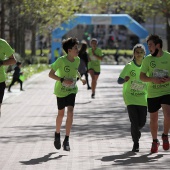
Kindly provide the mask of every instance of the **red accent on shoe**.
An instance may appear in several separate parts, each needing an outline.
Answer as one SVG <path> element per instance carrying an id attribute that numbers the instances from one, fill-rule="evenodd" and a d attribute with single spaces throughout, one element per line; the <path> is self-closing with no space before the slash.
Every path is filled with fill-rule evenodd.
<path id="1" fill-rule="evenodd" d="M 169 150 L 169 146 L 170 148 L 169 143 L 168 136 L 162 136 L 163 144 L 163 149 L 165 150 Z"/>
<path id="2" fill-rule="evenodd" d="M 152 142 L 151 153 L 157 153 L 158 152 L 158 148 L 160 144 L 159 142 Z"/>

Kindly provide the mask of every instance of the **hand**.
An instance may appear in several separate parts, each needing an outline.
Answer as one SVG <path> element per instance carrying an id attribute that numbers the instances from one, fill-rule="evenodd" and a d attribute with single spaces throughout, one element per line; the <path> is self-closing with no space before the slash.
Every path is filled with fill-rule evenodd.
<path id="1" fill-rule="evenodd" d="M 64 79 L 63 83 L 69 85 L 73 84 L 73 81 L 72 80 Z"/>
<path id="2" fill-rule="evenodd" d="M 125 80 L 126 83 L 130 78 L 129 76 L 125 76 L 124 80 Z"/>
<path id="3" fill-rule="evenodd" d="M 86 84 L 86 80 L 85 79 L 81 79 L 81 80 L 84 86 Z"/>
<path id="4" fill-rule="evenodd" d="M 169 78 L 163 78 L 157 77 L 153 77 L 152 80 L 153 83 L 157 84 L 161 84 L 167 82 Z"/>
<path id="5" fill-rule="evenodd" d="M 170 81 L 170 77 L 165 77 L 161 78 L 162 83 L 164 83 Z"/>

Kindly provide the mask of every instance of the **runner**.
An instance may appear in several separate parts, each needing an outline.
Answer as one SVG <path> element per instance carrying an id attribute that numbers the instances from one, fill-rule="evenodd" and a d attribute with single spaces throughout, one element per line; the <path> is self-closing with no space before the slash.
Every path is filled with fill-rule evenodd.
<path id="1" fill-rule="evenodd" d="M 157 35 L 151 35 L 147 37 L 147 43 L 150 53 L 144 60 L 142 64 L 141 72 L 140 77 L 142 81 L 147 82 L 148 82 L 148 96 L 147 100 L 148 104 L 148 110 L 150 113 L 150 128 L 153 141 L 152 144 L 151 148 L 151 152 L 154 153 L 158 152 L 158 148 L 160 144 L 160 143 L 157 137 L 158 127 L 158 112 L 161 107 L 162 107 L 164 118 L 164 127 L 162 135 L 163 145 L 163 149 L 165 150 L 169 150 L 169 143 L 168 136 L 170 125 L 170 53 L 167 52 L 162 50 L 163 44 L 162 38 Z"/>
<path id="2" fill-rule="evenodd" d="M 88 90 L 91 89 L 90 84 L 89 86 L 88 75 L 87 69 L 88 61 L 88 55 L 86 51 L 87 49 L 87 44 L 86 43 L 82 43 L 81 46 L 81 48 L 80 48 L 78 56 L 80 57 L 80 62 L 79 69 L 78 69 L 81 75 L 81 78 L 84 74 L 85 76 L 86 81 L 87 85 L 87 88 Z"/>
<path id="3" fill-rule="evenodd" d="M 88 65 L 88 72 L 90 73 L 92 81 L 91 84 L 92 93 L 91 98 L 95 99 L 95 90 L 97 85 L 97 81 L 100 73 L 100 62 L 102 59 L 102 51 L 101 49 L 97 47 L 98 42 L 96 38 L 92 38 L 90 42 L 91 48 L 88 49 L 89 60 Z"/>
<path id="4" fill-rule="evenodd" d="M 8 88 L 8 92 L 11 92 L 11 87 L 16 83 L 14 82 L 19 82 L 20 84 L 20 90 L 23 91 L 24 91 L 22 87 L 23 83 L 20 79 L 20 77 L 23 73 L 21 71 L 21 62 L 17 62 L 16 65 L 16 67 L 14 69 L 13 78 L 11 83 Z"/>
<path id="5" fill-rule="evenodd" d="M 126 104 L 129 117 L 131 124 L 131 133 L 132 139 L 134 144 L 133 145 L 132 151 L 135 152 L 139 152 L 139 140 L 141 136 L 141 131 L 140 131 L 144 126 L 146 122 L 147 112 L 147 102 L 146 87 L 146 83 L 142 83 L 140 80 L 140 71 L 142 62 L 145 55 L 145 47 L 141 44 L 136 44 L 133 49 L 133 60 L 126 65 L 125 66 L 119 76 L 118 81 L 119 84 L 123 84 L 123 96 L 125 104 Z"/>
<path id="6" fill-rule="evenodd" d="M 4 39 L 0 39 L 0 117 L 1 115 L 1 107 L 4 95 L 6 85 L 5 83 L 6 77 L 5 68 L 4 66 L 12 65 L 16 63 L 16 60 L 13 54 L 14 54 L 14 50 L 11 47 Z"/>
<path id="7" fill-rule="evenodd" d="M 78 40 L 75 38 L 68 38 L 67 40 L 63 40 L 62 44 L 64 50 L 67 54 L 59 58 L 53 63 L 51 67 L 52 67 L 51 71 L 49 73 L 49 77 L 55 80 L 56 80 L 54 91 L 54 95 L 55 94 L 57 98 L 58 110 L 58 114 L 56 120 L 56 129 L 55 136 L 54 145 L 56 149 L 61 149 L 60 132 L 61 126 L 64 115 L 65 109 L 66 106 L 67 108 L 67 112 L 66 129 L 66 133 L 65 138 L 63 142 L 63 149 L 70 152 L 69 137 L 73 120 L 73 112 L 75 103 L 75 99 L 78 88 L 76 84 L 77 78 L 77 74 L 82 82 L 84 86 L 85 83 L 86 85 L 86 81 L 82 79 L 78 71 L 79 64 L 80 62 L 80 58 L 76 56 L 78 56 Z"/>

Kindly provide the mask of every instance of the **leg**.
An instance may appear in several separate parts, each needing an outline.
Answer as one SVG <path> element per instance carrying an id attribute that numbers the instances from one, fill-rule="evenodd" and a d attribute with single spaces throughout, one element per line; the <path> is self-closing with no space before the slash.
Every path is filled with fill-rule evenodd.
<path id="1" fill-rule="evenodd" d="M 170 127 L 170 105 L 163 104 L 160 106 L 162 106 L 164 117 L 164 134 L 167 135 L 168 135 Z"/>
<path id="2" fill-rule="evenodd" d="M 140 106 L 138 107 L 139 117 L 139 130 L 143 128 L 145 126 L 147 115 L 147 107 L 145 106 Z"/>
<path id="3" fill-rule="evenodd" d="M 20 90 L 23 90 L 22 85 L 23 83 L 19 78 L 18 81 L 20 84 Z"/>
<path id="4" fill-rule="evenodd" d="M 88 74 L 89 73 L 85 72 L 85 77 L 87 84 L 87 88 L 90 89 L 91 89 L 90 84 L 89 86 Z"/>
<path id="5" fill-rule="evenodd" d="M 1 82 L 0 85 L 0 118 L 1 116 L 1 107 L 4 95 L 6 85 L 5 82 Z"/>
<path id="6" fill-rule="evenodd" d="M 14 85 L 17 80 L 14 78 L 13 79 L 11 83 L 8 88 L 9 93 L 11 88 L 13 85 Z"/>
<path id="7" fill-rule="evenodd" d="M 96 93 L 95 92 L 95 81 L 94 83 L 95 79 L 94 70 L 89 70 L 89 71 L 91 78 L 91 84 L 92 94 Z"/>
<path id="8" fill-rule="evenodd" d="M 158 111 L 155 112 L 151 113 L 150 114 L 150 127 L 151 133 L 153 140 L 156 139 L 157 139 L 158 124 Z"/>
<path id="9" fill-rule="evenodd" d="M 58 114 L 56 120 L 56 133 L 60 133 L 61 126 L 64 115 L 64 113 L 65 109 L 61 109 L 63 110 L 58 110 Z"/>
<path id="10" fill-rule="evenodd" d="M 132 105 L 128 105 L 127 108 L 129 116 L 129 117 L 131 124 L 131 133 L 132 139 L 134 143 L 132 150 L 134 152 L 139 152 L 139 136 L 140 138 L 139 131 L 140 133 L 139 128 L 139 119 L 138 106 Z"/>
<path id="11" fill-rule="evenodd" d="M 73 108 L 74 110 L 73 106 L 68 106 L 67 114 L 66 125 L 66 136 L 69 136 L 70 134 L 71 129 L 73 120 Z"/>
<path id="12" fill-rule="evenodd" d="M 137 108 L 138 107 L 134 105 L 130 105 L 128 106 L 127 107 L 128 113 L 131 124 L 131 132 L 132 138 L 134 143 L 138 143 L 139 139 L 139 114 Z"/>
<path id="13" fill-rule="evenodd" d="M 170 144 L 169 146 L 168 132 L 169 134 L 170 124 L 170 105 L 164 104 L 160 105 L 162 106 L 164 117 L 164 131 L 162 135 L 163 145 L 163 149 L 165 150 L 169 150 Z"/>
<path id="14" fill-rule="evenodd" d="M 54 145 L 56 149 L 60 149 L 61 148 L 60 133 L 61 126 L 64 115 L 64 113 L 65 109 L 60 109 L 62 110 L 58 110 L 58 114 L 56 120 L 56 129 L 55 136 Z"/>

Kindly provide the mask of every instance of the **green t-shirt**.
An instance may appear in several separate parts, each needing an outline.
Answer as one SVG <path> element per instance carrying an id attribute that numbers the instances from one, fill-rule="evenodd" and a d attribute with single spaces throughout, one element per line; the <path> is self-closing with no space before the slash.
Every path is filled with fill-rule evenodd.
<path id="1" fill-rule="evenodd" d="M 141 67 L 135 65 L 133 60 L 131 62 L 127 64 L 121 72 L 119 77 L 124 79 L 126 77 L 124 76 L 129 76 L 130 78 L 128 81 L 123 84 L 123 95 L 124 101 L 126 105 L 134 105 L 147 106 L 147 96 L 146 87 L 146 83 L 143 83 L 140 79 L 140 73 Z"/>
<path id="2" fill-rule="evenodd" d="M 72 93 L 76 94 L 78 90 L 78 88 L 76 84 L 77 78 L 77 73 L 80 62 L 80 58 L 78 57 L 73 58 L 75 59 L 74 62 L 70 62 L 67 58 L 67 55 L 66 55 L 57 59 L 51 66 L 54 71 L 56 71 L 56 75 L 61 78 L 73 80 L 73 84 L 69 86 L 64 84 L 64 81 L 62 84 L 60 81 L 56 81 L 54 89 L 54 94 L 58 97 L 65 97 Z"/>
<path id="3" fill-rule="evenodd" d="M 92 48 L 89 48 L 88 51 L 88 55 L 90 59 L 90 61 L 88 63 L 88 69 L 92 69 L 96 72 L 100 72 L 100 60 L 98 58 L 94 57 L 92 52 Z M 100 48 L 96 48 L 96 50 L 94 52 L 96 55 L 102 57 L 103 56 L 102 51 Z"/>
<path id="4" fill-rule="evenodd" d="M 150 77 L 163 77 L 167 76 L 170 77 L 170 53 L 164 51 L 162 56 L 160 57 L 154 57 L 150 55 L 147 56 L 143 61 L 142 65 L 141 72 L 146 73 Z M 152 82 L 148 82 L 148 89 L 147 87 L 148 94 L 148 98 L 153 98 L 165 95 L 170 94 L 170 82 L 168 82 L 160 84 L 156 84 Z"/>
<path id="5" fill-rule="evenodd" d="M 6 41 L 2 39 L 0 39 L 0 61 L 2 61 L 10 57 L 14 52 L 14 51 Z M 6 78 L 5 68 L 4 66 L 0 66 L 0 82 L 5 82 Z"/>

